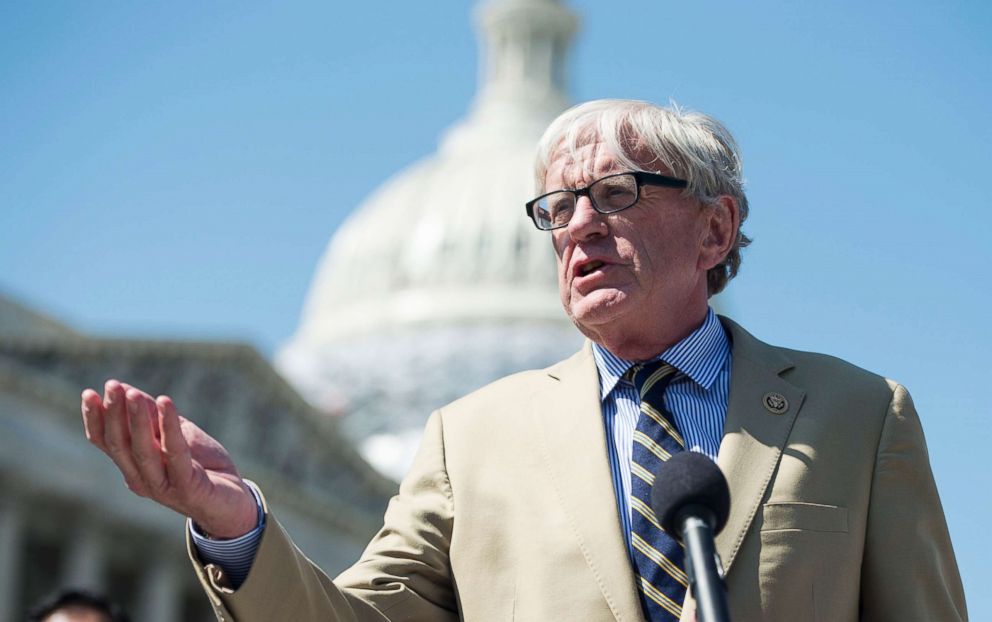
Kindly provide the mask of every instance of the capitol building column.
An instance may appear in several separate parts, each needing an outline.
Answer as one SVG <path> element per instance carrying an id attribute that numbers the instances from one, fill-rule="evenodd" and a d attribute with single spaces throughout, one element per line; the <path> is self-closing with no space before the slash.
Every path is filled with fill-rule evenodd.
<path id="1" fill-rule="evenodd" d="M 15 497 L 8 497 L 0 507 L 0 620 L 14 620 L 20 617 L 14 609 L 19 601 L 19 570 L 22 566 L 23 549 L 22 545 L 23 539 L 24 518 L 23 513 L 17 506 Z"/>
<path id="2" fill-rule="evenodd" d="M 67 546 L 65 562 L 62 569 L 62 585 L 72 588 L 79 588 L 102 592 L 106 587 L 106 561 L 105 548 L 107 544 L 97 524 L 87 516 L 76 518 L 76 524 L 71 536 L 66 540 Z"/>
<path id="3" fill-rule="evenodd" d="M 147 622 L 174 622 L 180 620 L 180 603 L 182 603 L 182 573 L 186 571 L 186 566 L 179 567 L 172 556 L 160 554 L 152 549 L 150 553 L 149 564 L 143 576 L 139 594 L 137 619 Z"/>

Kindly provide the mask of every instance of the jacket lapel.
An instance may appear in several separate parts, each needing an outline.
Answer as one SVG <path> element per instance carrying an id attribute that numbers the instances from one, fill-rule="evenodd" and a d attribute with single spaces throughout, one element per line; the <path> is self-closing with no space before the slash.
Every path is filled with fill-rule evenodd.
<path id="1" fill-rule="evenodd" d="M 641 611 L 619 518 L 609 462 L 601 406 L 598 374 L 589 342 L 573 357 L 549 369 L 549 380 L 557 384 L 555 389 L 546 393 L 550 399 L 541 409 L 539 418 L 546 467 L 552 478 L 554 487 L 582 553 L 610 609 L 617 620 L 642 620 Z"/>
<path id="2" fill-rule="evenodd" d="M 600 400 L 598 375 L 589 342 L 578 354 L 548 370 L 549 380 L 558 386 L 545 393 L 549 402 L 538 407 L 545 462 L 562 506 L 585 559 L 616 620 L 643 620 L 621 524 L 617 515 Z M 727 525 L 716 539 L 717 550 L 727 571 L 731 568 L 741 543 L 759 509 L 806 393 L 780 376 L 794 365 L 783 352 L 757 340 L 730 319 L 720 317 L 733 342 L 732 375 L 726 423 L 717 461 L 731 489 L 731 510 Z M 780 413 L 781 407 L 774 396 L 783 397 L 788 407 Z M 770 408 L 765 405 L 769 395 L 773 398 Z"/>
<path id="3" fill-rule="evenodd" d="M 731 494 L 731 508 L 728 523 L 716 539 L 716 547 L 725 567 L 729 571 L 741 544 L 760 506 L 806 393 L 782 378 L 781 374 L 794 366 L 783 352 L 759 341 L 729 319 L 720 317 L 731 337 L 733 350 L 731 383 L 724 434 L 719 451 L 718 464 L 727 478 Z"/>

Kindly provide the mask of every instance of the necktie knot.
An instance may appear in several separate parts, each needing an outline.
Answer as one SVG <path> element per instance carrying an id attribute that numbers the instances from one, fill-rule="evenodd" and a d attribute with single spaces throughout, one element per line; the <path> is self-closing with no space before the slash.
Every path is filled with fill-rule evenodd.
<path id="1" fill-rule="evenodd" d="M 642 402 L 646 401 L 652 404 L 663 404 L 663 396 L 666 389 L 678 371 L 673 366 L 663 361 L 654 361 L 648 363 L 636 364 L 630 368 L 629 377 L 637 389 Z"/>

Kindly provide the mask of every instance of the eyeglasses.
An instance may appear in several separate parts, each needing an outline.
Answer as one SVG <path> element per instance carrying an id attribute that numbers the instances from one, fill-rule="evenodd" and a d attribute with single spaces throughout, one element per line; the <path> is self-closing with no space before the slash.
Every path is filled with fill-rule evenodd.
<path id="1" fill-rule="evenodd" d="M 632 206 L 638 201 L 641 187 L 646 185 L 679 188 L 687 187 L 687 181 L 663 175 L 639 171 L 633 171 L 605 176 L 580 189 L 562 189 L 544 194 L 526 203 L 526 212 L 538 229 L 548 231 L 567 226 L 574 212 L 579 196 L 588 197 L 594 210 L 601 214 L 610 214 L 624 210 Z"/>

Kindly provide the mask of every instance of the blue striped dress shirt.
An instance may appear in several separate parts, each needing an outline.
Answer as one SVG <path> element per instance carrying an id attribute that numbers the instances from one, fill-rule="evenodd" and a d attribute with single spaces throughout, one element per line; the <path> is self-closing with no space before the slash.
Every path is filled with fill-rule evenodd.
<path id="1" fill-rule="evenodd" d="M 654 359 L 661 360 L 675 367 L 679 372 L 665 392 L 665 403 L 686 443 L 686 449 L 702 453 L 715 460 L 723 434 L 727 408 L 732 359 L 730 341 L 711 307 L 701 327 Z M 619 514 L 627 543 L 630 549 L 631 518 L 629 498 L 631 486 L 631 461 L 633 437 L 640 410 L 640 400 L 635 386 L 623 377 L 635 362 L 619 358 L 594 342 L 593 351 L 600 378 L 602 406 L 609 458 Z"/>

